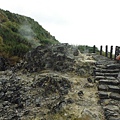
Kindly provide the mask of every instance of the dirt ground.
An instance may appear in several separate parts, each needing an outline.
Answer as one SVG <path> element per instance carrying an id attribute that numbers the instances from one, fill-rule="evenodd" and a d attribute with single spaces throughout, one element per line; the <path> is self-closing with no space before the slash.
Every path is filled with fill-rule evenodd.
<path id="1" fill-rule="evenodd" d="M 38 77 L 49 74 L 54 74 L 59 75 L 66 78 L 71 82 L 72 82 L 72 87 L 70 91 L 69 91 L 67 95 L 65 95 L 65 99 L 70 99 L 71 102 L 72 100 L 71 104 L 64 104 L 62 105 L 62 109 L 58 112 L 54 114 L 51 114 L 47 115 L 47 109 L 42 108 L 42 109 L 45 113 L 46 110 L 46 115 L 39 117 L 41 116 L 37 116 L 33 118 L 26 117 L 24 118 L 23 116 L 23 119 L 42 120 L 46 119 L 47 120 L 105 120 L 104 117 L 103 111 L 100 105 L 99 104 L 99 98 L 97 92 L 98 94 L 97 86 L 95 82 L 94 84 L 94 79 L 92 76 L 82 77 L 79 76 L 74 74 L 75 73 L 62 73 L 62 74 L 58 72 L 47 71 L 43 71 L 38 75 L 33 74 L 27 75 L 24 74 L 24 75 L 21 77 L 25 79 L 23 80 L 27 80 L 26 82 L 30 81 L 29 82 L 28 84 L 29 84 L 31 80 L 31 83 L 35 77 Z M 35 108 L 30 108 L 34 111 L 35 109 Z M 91 81 L 88 80 L 89 77 Z M 40 109 L 41 108 L 36 108 L 38 109 Z M 49 101 L 50 100 L 46 101 L 49 102 Z M 36 110 L 36 111 L 40 111 L 38 110 Z"/>

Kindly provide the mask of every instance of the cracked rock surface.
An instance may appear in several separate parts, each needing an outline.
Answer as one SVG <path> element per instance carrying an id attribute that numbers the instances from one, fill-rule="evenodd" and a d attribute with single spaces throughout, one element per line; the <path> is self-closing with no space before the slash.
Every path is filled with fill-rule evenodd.
<path id="1" fill-rule="evenodd" d="M 81 54 L 77 48 L 66 44 L 59 44 L 52 46 L 42 46 L 35 49 L 26 54 L 25 59 L 19 63 L 13 68 L 4 71 L 0 71 L 0 120 L 104 120 L 104 116 L 103 111 L 99 103 L 99 99 L 97 87 L 92 76 L 93 70 L 95 66 L 95 62 L 90 54 Z M 112 89 L 118 89 L 108 86 Z M 113 108 L 118 110 L 118 107 Z M 116 95 L 112 95 L 113 98 Z M 111 106 L 108 107 L 111 109 Z"/>

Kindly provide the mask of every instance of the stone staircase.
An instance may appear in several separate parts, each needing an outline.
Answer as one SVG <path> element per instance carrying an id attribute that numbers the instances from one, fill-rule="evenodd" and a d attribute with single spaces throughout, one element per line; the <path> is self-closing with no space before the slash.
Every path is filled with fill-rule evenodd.
<path id="1" fill-rule="evenodd" d="M 97 55 L 93 57 L 97 60 L 95 61 L 97 61 L 95 66 L 96 66 L 94 70 L 94 80 L 97 84 L 98 90 L 98 94 L 100 99 L 99 103 L 100 103 L 104 111 L 104 113 L 106 120 L 120 120 L 120 79 L 118 75 L 120 71 L 120 63 L 115 62 L 117 61 L 111 60 L 108 58 L 98 55 Z"/>

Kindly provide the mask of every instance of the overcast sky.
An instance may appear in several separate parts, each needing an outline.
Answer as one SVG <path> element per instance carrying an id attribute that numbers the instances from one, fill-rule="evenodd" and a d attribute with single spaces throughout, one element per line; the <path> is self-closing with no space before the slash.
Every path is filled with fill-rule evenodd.
<path id="1" fill-rule="evenodd" d="M 34 20 L 39 22 L 40 26 L 41 25 L 54 36 L 61 42 L 66 43 L 77 45 L 77 44 L 82 45 L 90 45 L 90 46 L 94 45 L 94 44 L 98 46 L 103 45 L 110 45 L 108 46 L 115 45 L 119 45 L 120 47 L 120 0 L 0 0 L 0 8 L 6 10 L 33 18 Z"/>

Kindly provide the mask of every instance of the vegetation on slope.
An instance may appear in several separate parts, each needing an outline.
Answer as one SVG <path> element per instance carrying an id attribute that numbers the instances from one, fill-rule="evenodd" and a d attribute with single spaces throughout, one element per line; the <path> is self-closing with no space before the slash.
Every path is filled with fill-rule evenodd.
<path id="1" fill-rule="evenodd" d="M 4 57 L 17 60 L 23 57 L 24 54 L 31 49 L 39 45 L 44 44 L 53 44 L 58 43 L 54 36 L 53 36 L 40 25 L 39 26 L 38 22 L 34 21 L 35 20 L 28 17 L 12 13 L 8 11 L 3 11 L 5 10 L 0 9 L 0 56 L 4 56 Z"/>

